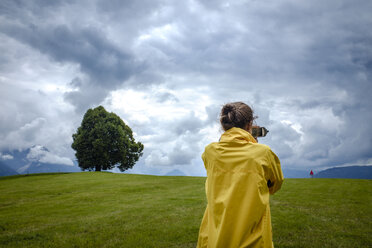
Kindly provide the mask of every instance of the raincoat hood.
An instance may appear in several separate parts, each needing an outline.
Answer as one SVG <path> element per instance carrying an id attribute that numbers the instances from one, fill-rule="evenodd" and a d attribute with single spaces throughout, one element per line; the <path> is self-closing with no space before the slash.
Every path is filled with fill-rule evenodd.
<path id="1" fill-rule="evenodd" d="M 239 142 L 244 143 L 248 142 L 257 143 L 256 139 L 247 131 L 240 128 L 238 128 L 234 127 L 230 129 L 223 133 L 220 139 L 220 142 Z"/>

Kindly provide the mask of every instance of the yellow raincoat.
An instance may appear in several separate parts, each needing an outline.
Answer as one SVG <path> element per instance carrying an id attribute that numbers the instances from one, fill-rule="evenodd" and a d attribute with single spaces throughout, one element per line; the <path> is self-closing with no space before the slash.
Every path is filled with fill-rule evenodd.
<path id="1" fill-rule="evenodd" d="M 267 145 L 258 144 L 250 133 L 240 128 L 231 128 L 221 136 L 220 142 L 212 143 L 206 147 L 202 157 L 207 173 L 207 178 L 205 186 L 208 204 L 200 228 L 197 247 L 220 248 L 255 247 L 273 247 L 269 198 L 269 193 L 272 194 L 279 190 L 283 181 L 283 176 L 279 159 Z M 267 187 L 270 179 L 271 186 Z"/>

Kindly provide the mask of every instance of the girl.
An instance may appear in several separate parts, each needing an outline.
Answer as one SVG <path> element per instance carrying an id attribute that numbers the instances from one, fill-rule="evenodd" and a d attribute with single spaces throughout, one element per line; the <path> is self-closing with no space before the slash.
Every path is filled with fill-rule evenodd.
<path id="1" fill-rule="evenodd" d="M 205 186 L 208 204 L 206 208 L 200 228 L 197 247 L 222 248 L 249 247 L 273 247 L 269 200 L 269 194 L 273 194 L 281 188 L 283 177 L 279 159 L 268 146 L 257 143 L 256 139 L 252 136 L 253 112 L 249 106 L 241 102 L 234 102 L 223 106 L 220 117 L 220 121 L 224 131 L 219 142 L 211 143 L 206 147 L 202 157 L 207 173 L 207 178 Z"/>

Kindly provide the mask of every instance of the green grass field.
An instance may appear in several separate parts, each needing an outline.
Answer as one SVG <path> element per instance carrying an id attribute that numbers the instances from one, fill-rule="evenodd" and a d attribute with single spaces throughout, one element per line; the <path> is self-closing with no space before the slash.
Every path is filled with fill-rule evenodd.
<path id="1" fill-rule="evenodd" d="M 66 174 L 43 174 L 26 176 L 4 177 L 0 178 L 0 247 L 196 247 L 199 226 L 206 204 L 204 189 L 205 178 L 191 177 L 165 177 L 91 172 Z M 372 180 L 322 179 L 286 179 L 281 190 L 271 198 L 274 243 L 276 247 L 372 247 Z"/>

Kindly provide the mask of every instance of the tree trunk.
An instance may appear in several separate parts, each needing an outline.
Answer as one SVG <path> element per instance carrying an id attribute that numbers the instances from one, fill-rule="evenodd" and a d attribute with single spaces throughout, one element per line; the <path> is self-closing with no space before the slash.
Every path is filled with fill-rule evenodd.
<path id="1" fill-rule="evenodd" d="M 95 171 L 101 171 L 101 166 L 96 165 L 95 167 Z"/>

